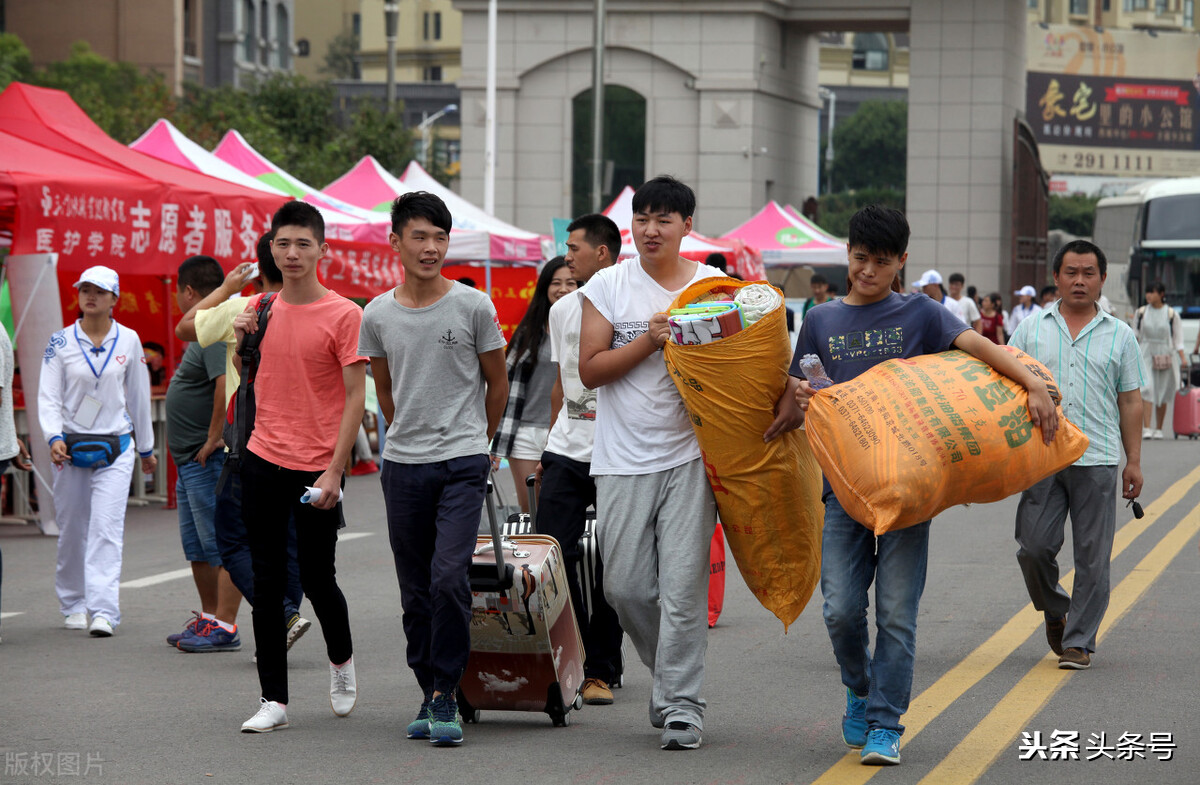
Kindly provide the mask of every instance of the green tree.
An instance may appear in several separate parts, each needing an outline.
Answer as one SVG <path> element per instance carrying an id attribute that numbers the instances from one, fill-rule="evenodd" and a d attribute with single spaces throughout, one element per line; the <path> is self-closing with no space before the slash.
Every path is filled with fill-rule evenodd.
<path id="1" fill-rule="evenodd" d="M 9 33 L 0 33 L 0 91 L 13 81 L 29 81 L 33 73 L 30 51 L 16 35 Z"/>
<path id="2" fill-rule="evenodd" d="M 882 187 L 903 190 L 906 184 L 907 103 L 903 101 L 866 101 L 860 105 L 855 113 L 835 126 L 834 135 L 833 186 L 836 192 L 871 187 Z"/>
<path id="3" fill-rule="evenodd" d="M 863 207 L 874 203 L 905 211 L 905 191 L 888 188 L 866 188 L 855 191 L 848 191 L 821 196 L 819 200 L 818 225 L 823 229 L 839 237 L 846 237 L 848 233 L 848 223 L 853 214 Z"/>
<path id="4" fill-rule="evenodd" d="M 94 52 L 85 41 L 74 43 L 70 56 L 65 60 L 53 63 L 31 77 L 35 83 L 67 92 L 84 111 L 108 134 L 122 143 L 130 143 L 158 118 L 169 114 L 174 102 L 159 73 L 144 74 L 131 63 L 115 63 Z"/>
<path id="5" fill-rule="evenodd" d="M 1096 205 L 1100 198 L 1077 194 L 1065 196 L 1059 195 L 1050 195 L 1048 205 L 1048 228 L 1062 230 L 1077 236 L 1090 237 L 1093 233 Z"/>
<path id="6" fill-rule="evenodd" d="M 357 77 L 359 68 L 358 59 L 361 46 L 359 37 L 351 32 L 345 31 L 336 36 L 331 40 L 324 58 L 325 62 L 319 69 L 322 74 L 326 74 L 335 79 L 352 79 Z"/>

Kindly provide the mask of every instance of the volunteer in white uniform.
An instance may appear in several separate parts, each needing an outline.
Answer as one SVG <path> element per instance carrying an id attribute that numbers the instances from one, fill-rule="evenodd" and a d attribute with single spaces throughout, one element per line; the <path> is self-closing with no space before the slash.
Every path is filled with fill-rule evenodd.
<path id="1" fill-rule="evenodd" d="M 137 332 L 116 323 L 111 314 L 119 296 L 119 275 L 109 267 L 97 266 L 86 269 L 76 284 L 82 318 L 52 335 L 45 351 L 38 395 L 38 415 L 43 432 L 47 435 L 55 465 L 54 498 L 60 530 L 56 574 L 56 590 L 67 629 L 88 629 L 93 636 L 108 637 L 120 620 L 118 592 L 122 558 L 124 519 L 135 461 L 131 441 L 136 441 L 142 472 L 153 472 L 156 465 L 151 417 L 149 377 Z"/>

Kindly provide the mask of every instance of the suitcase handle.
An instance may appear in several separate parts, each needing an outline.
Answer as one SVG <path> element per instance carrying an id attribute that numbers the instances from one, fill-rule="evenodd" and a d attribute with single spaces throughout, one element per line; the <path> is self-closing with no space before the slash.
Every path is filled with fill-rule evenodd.
<path id="1" fill-rule="evenodd" d="M 520 546 L 503 536 L 501 536 L 500 548 L 510 550 L 515 558 L 527 558 L 531 555 L 531 551 L 526 551 L 520 550 Z M 477 547 L 474 551 L 472 556 L 476 556 L 495 551 L 497 546 L 493 543 L 486 543 Z"/>
<path id="2" fill-rule="evenodd" d="M 535 490 L 537 476 L 536 473 L 532 473 L 525 478 L 525 482 L 527 486 L 527 497 L 529 506 L 531 530 L 534 534 L 538 533 L 537 522 L 537 500 Z"/>
<path id="3" fill-rule="evenodd" d="M 491 549 L 495 556 L 498 581 L 503 584 L 506 578 L 506 572 L 502 546 L 495 505 L 495 488 L 491 475 L 487 480 L 485 505 L 492 537 Z"/>

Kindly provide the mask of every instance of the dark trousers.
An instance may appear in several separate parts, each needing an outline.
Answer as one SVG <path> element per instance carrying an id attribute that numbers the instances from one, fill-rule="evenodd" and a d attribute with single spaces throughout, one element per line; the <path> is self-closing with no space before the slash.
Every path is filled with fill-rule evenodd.
<path id="1" fill-rule="evenodd" d="M 596 504 L 596 483 L 590 475 L 590 463 L 577 461 L 549 452 L 544 452 L 541 459 L 543 470 L 536 525 L 537 533 L 555 537 L 562 547 L 570 595 L 586 653 L 585 677 L 597 678 L 611 684 L 621 672 L 621 647 L 623 632 L 616 613 L 605 599 L 603 587 L 603 566 L 597 553 L 595 586 L 591 587 L 592 612 L 590 618 L 586 614 L 579 568 L 583 555 L 578 547 L 585 527 L 586 507 Z"/>
<path id="2" fill-rule="evenodd" d="M 266 461 L 247 450 L 243 465 L 243 507 L 254 571 L 254 597 L 253 624 L 258 655 L 257 664 L 263 699 L 288 703 L 286 630 L 279 622 L 278 610 L 282 604 L 287 585 L 287 550 L 289 518 L 294 516 L 299 570 L 301 583 L 319 621 L 331 663 L 342 664 L 352 656 L 353 650 L 346 601 L 336 581 L 335 552 L 341 516 L 337 506 L 330 510 L 320 510 L 299 501 L 307 486 L 312 486 L 322 472 L 289 470 Z"/>
<path id="3" fill-rule="evenodd" d="M 490 462 L 487 455 L 477 455 L 424 464 L 403 464 L 384 460 L 381 475 L 391 545 L 402 599 L 402 622 L 407 642 L 407 661 L 427 699 L 435 692 L 452 693 L 457 688 L 468 659 L 470 647 L 471 596 L 468 573 L 474 551 Z"/>
<path id="4" fill-rule="evenodd" d="M 214 518 L 215 535 L 223 566 L 228 572 L 233 583 L 246 600 L 253 605 L 254 595 L 254 573 L 247 532 L 242 513 L 242 483 L 240 473 L 230 473 L 229 481 L 218 492 Z M 287 584 L 283 604 L 285 622 L 298 612 L 303 596 L 296 553 L 297 547 L 294 520 L 289 519 L 288 534 L 288 569 Z"/>

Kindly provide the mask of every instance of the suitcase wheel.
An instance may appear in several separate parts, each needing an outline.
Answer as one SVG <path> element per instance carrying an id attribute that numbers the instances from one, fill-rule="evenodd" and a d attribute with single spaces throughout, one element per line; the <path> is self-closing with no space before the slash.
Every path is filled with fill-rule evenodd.
<path id="1" fill-rule="evenodd" d="M 552 722 L 554 727 L 568 727 L 570 724 L 570 714 L 564 714 L 559 716 L 551 716 Z"/>
<path id="2" fill-rule="evenodd" d="M 460 714 L 464 723 L 471 723 L 478 724 L 480 719 L 480 711 L 471 705 L 460 688 L 456 692 L 456 700 L 458 704 Z"/>
<path id="3" fill-rule="evenodd" d="M 577 694 L 574 699 L 572 706 L 574 710 L 578 711 L 583 708 L 584 702 L 581 694 Z"/>

